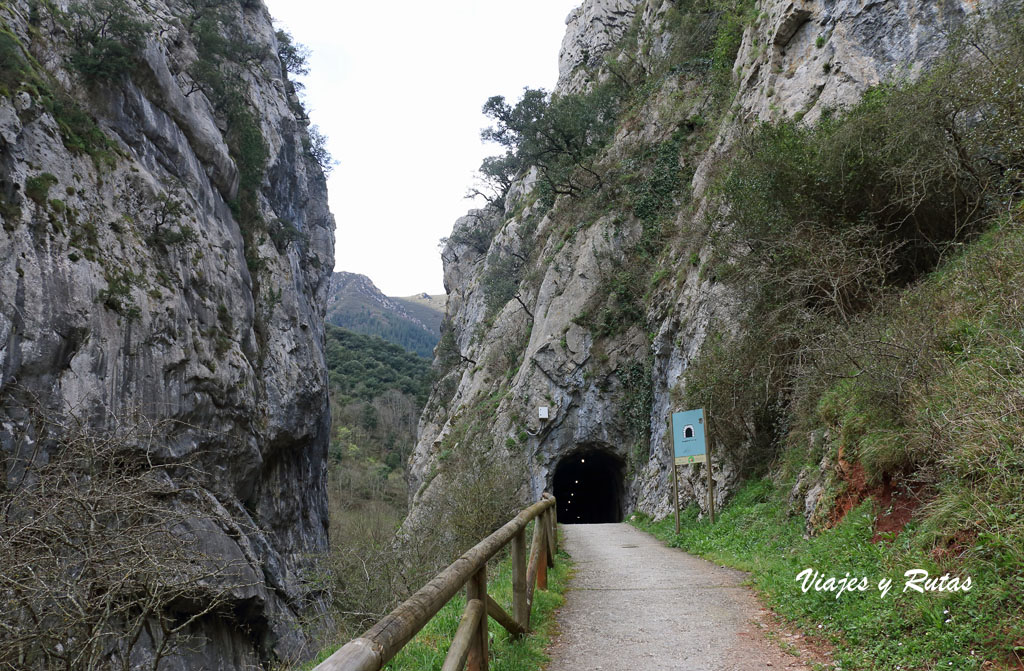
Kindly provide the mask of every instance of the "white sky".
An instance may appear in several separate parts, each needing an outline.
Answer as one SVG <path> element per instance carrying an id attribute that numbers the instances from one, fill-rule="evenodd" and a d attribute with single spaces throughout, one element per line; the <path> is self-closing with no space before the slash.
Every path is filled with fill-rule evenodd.
<path id="1" fill-rule="evenodd" d="M 557 61 L 567 15 L 581 0 L 392 0 L 385 2 L 374 0 L 265 0 L 278 25 L 312 50 L 305 97 L 312 119 L 329 138 L 328 147 L 338 163 L 328 181 L 331 208 L 337 220 L 336 269 L 368 275 L 386 295 L 403 296 L 421 292 L 444 293 L 438 240 L 450 233 L 454 221 L 474 204 L 463 198 L 483 157 L 499 152 L 480 143 L 479 130 L 490 123 L 479 111 L 491 94 L 518 101 L 524 86 L 552 89 L 557 78 Z"/>

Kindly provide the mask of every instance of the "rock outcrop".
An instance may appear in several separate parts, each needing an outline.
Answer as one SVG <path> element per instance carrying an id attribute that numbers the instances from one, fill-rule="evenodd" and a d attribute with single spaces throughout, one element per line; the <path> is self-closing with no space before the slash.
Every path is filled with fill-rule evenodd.
<path id="1" fill-rule="evenodd" d="M 298 618 L 312 605 L 303 579 L 308 554 L 327 548 L 326 455 L 329 420 L 323 348 L 325 303 L 333 262 L 333 218 L 328 209 L 324 174 L 309 150 L 308 123 L 280 61 L 276 33 L 263 3 L 115 2 L 71 6 L 15 0 L 0 7 L 5 48 L 0 99 L 0 455 L 8 466 L 32 457 L 40 414 L 81 419 L 100 428 L 141 417 L 167 427 L 151 457 L 158 464 L 192 463 L 198 485 L 214 503 L 217 519 L 202 532 L 200 550 L 212 558 L 242 559 L 247 572 L 229 607 L 201 617 L 191 631 L 202 636 L 161 669 L 247 669 L 308 654 Z M 142 26 L 141 43 L 98 27 L 109 10 Z M 114 47 L 130 53 L 121 70 L 95 73 L 92 55 L 106 68 Z M 142 639 L 139 656 L 156 643 Z"/>
<path id="2" fill-rule="evenodd" d="M 870 87 L 890 78 L 913 77 L 943 54 L 950 31 L 980 8 L 998 3 L 909 1 L 896 3 L 837 1 L 763 0 L 742 29 L 731 75 L 731 101 L 710 134 L 700 129 L 712 109 L 711 96 L 690 73 L 708 64 L 690 54 L 682 40 L 700 37 L 705 18 L 680 22 L 678 2 L 588 0 L 570 15 L 560 57 L 559 94 L 582 92 L 627 70 L 665 73 L 647 81 L 646 90 L 595 164 L 605 170 L 636 170 L 659 147 L 674 141 L 683 180 L 648 286 L 630 286 L 629 265 L 638 263 L 645 224 L 638 208 L 624 207 L 621 192 L 598 195 L 601 207 L 572 203 L 561 195 L 551 208 L 541 206 L 532 173 L 508 193 L 505 208 L 476 211 L 458 221 L 443 255 L 448 302 L 448 334 L 442 338 L 436 363 L 444 373 L 421 420 L 418 444 L 412 457 L 412 525 L 429 520 L 436 502 L 444 500 L 447 455 L 472 440 L 470 449 L 486 451 L 496 463 L 517 455 L 525 456 L 521 495 L 526 500 L 552 488 L 561 465 L 592 456 L 603 463 L 606 490 L 622 514 L 635 509 L 660 517 L 672 511 L 668 419 L 686 386 L 688 367 L 702 349 L 711 322 L 734 329 L 735 299 L 709 269 L 713 218 L 708 216 L 705 194 L 712 168 L 745 126 L 755 120 L 804 119 L 811 122 L 828 110 L 853 104 Z M 716 446 L 716 500 L 721 504 L 737 484 L 747 455 L 743 446 Z M 642 295 L 642 313 L 620 320 L 617 328 L 601 328 L 600 314 L 614 293 Z M 515 272 L 516 292 L 501 307 L 489 309 L 487 295 L 512 258 L 526 260 Z M 701 466 L 681 467 L 680 498 L 704 504 L 707 483 Z M 471 428 L 484 411 L 486 431 Z"/>

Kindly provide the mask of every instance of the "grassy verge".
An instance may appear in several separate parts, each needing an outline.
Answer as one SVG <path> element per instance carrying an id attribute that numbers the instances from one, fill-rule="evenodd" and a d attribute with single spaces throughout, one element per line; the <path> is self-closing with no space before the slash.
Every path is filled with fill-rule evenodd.
<path id="1" fill-rule="evenodd" d="M 548 590 L 536 590 L 531 614 L 532 634 L 514 642 L 505 630 L 492 619 L 488 623 L 490 638 L 490 668 L 494 671 L 540 671 L 548 660 L 545 650 L 556 630 L 554 612 L 564 601 L 564 594 L 573 569 L 569 557 L 564 551 L 559 551 L 554 569 L 548 569 Z M 460 592 L 383 668 L 389 671 L 425 671 L 441 668 L 465 607 L 465 594 Z M 499 561 L 492 561 L 489 565 L 488 593 L 499 603 L 511 611 L 512 591 L 512 567 L 510 557 L 506 556 Z M 332 654 L 336 648 L 331 647 L 302 669 L 308 671 Z"/>
<path id="2" fill-rule="evenodd" d="M 722 564 L 751 572 L 751 582 L 769 606 L 791 623 L 836 645 L 835 666 L 844 669 L 981 669 L 1014 668 L 1016 654 L 1024 657 L 1020 642 L 1024 620 L 1024 602 L 1020 595 L 1024 580 L 1020 568 L 1002 570 L 988 562 L 943 563 L 916 545 L 913 523 L 896 537 L 872 543 L 876 510 L 870 499 L 851 511 L 839 525 L 816 536 L 805 537 L 803 519 L 787 515 L 783 493 L 767 480 L 754 480 L 745 485 L 723 511 L 715 525 L 699 519 L 695 506 L 682 512 L 680 533 L 675 535 L 672 517 L 657 523 L 637 513 L 631 523 L 672 545 Z M 970 592 L 905 592 L 906 570 L 925 569 L 932 578 L 948 573 L 963 580 L 969 575 L 973 581 Z M 803 591 L 796 575 L 809 567 L 825 577 L 867 579 L 865 592 Z M 878 583 L 885 578 L 892 580 L 891 590 L 882 598 Z"/>

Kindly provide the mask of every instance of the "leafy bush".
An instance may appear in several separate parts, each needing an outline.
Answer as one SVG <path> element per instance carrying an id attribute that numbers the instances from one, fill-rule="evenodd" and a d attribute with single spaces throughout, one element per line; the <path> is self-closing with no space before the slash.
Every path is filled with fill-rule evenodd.
<path id="1" fill-rule="evenodd" d="M 552 95 L 540 89 L 525 89 L 522 98 L 514 105 L 508 104 L 503 96 L 493 96 L 484 104 L 483 113 L 497 123 L 481 132 L 482 140 L 494 142 L 506 148 L 506 154 L 485 160 L 480 169 L 485 181 L 501 191 L 494 195 L 502 201 L 509 186 L 518 173 L 532 166 L 538 167 L 540 177 L 553 194 L 565 194 L 576 197 L 601 186 L 603 179 L 594 166 L 594 158 L 611 138 L 623 94 L 621 84 L 612 80 L 584 94 Z"/>
<path id="2" fill-rule="evenodd" d="M 69 6 L 68 15 L 62 19 L 68 25 L 72 46 L 68 63 L 90 83 L 115 82 L 131 74 L 140 59 L 150 29 L 149 25 L 137 16 L 132 6 L 125 0 L 96 0 L 89 3 L 76 3 Z"/>
<path id="3" fill-rule="evenodd" d="M 714 214 L 723 230 L 717 272 L 733 284 L 747 310 L 736 336 L 725 336 L 701 355 L 691 370 L 687 394 L 690 405 L 709 408 L 716 422 L 735 431 L 734 440 L 754 440 L 763 447 L 773 444 L 772 436 L 785 435 L 792 420 L 788 413 L 796 385 L 807 399 L 815 398 L 827 381 L 821 369 L 825 357 L 843 361 L 841 369 L 830 368 L 827 375 L 858 376 L 864 371 L 863 351 L 838 345 L 832 334 L 856 323 L 886 296 L 928 274 L 947 254 L 985 229 L 996 212 L 1020 194 L 1024 151 L 1003 139 L 1024 133 L 1024 108 L 1005 105 L 1005 97 L 1016 103 L 1022 94 L 1006 81 L 1019 81 L 1024 54 L 1024 33 L 1019 19 L 1004 21 L 1007 30 L 961 41 L 944 61 L 914 83 L 886 84 L 872 90 L 848 112 L 826 115 L 812 127 L 789 121 L 756 127 L 737 147 L 716 182 Z"/>
<path id="4" fill-rule="evenodd" d="M 307 130 L 308 137 L 304 141 L 304 148 L 307 153 L 317 164 L 326 176 L 329 176 L 335 166 L 335 162 L 327 147 L 327 137 L 322 133 L 317 125 L 313 124 Z"/>
<path id="5" fill-rule="evenodd" d="M 278 29 L 276 33 L 278 58 L 286 75 L 305 75 L 309 74 L 308 60 L 310 53 L 309 48 L 295 41 L 291 34 L 284 30 Z"/>
<path id="6" fill-rule="evenodd" d="M 115 668 L 138 668 L 141 648 L 151 641 L 146 667 L 156 670 L 178 653 L 201 642 L 192 634 L 197 621 L 230 613 L 254 574 L 248 563 L 202 553 L 199 534 L 225 522 L 205 504 L 209 496 L 185 479 L 168 477 L 176 469 L 199 477 L 197 465 L 186 463 L 155 465 L 151 458 L 167 427 L 126 419 L 112 420 L 109 430 L 90 428 L 81 416 L 64 419 L 38 417 L 33 444 L 2 453 L 0 463 L 0 529 L 3 533 L 0 545 L 0 587 L 5 599 L 0 614 L 0 667 L 25 670 L 66 669 L 93 671 Z M 34 454 L 38 459 L 29 464 L 23 455 Z M 144 632 L 161 632 L 154 642 Z"/>
<path id="7" fill-rule="evenodd" d="M 35 202 L 38 206 L 45 206 L 48 199 L 49 189 L 53 186 L 57 184 L 58 180 L 53 174 L 46 172 L 35 176 L 27 178 L 25 184 L 25 195 Z"/>
<path id="8" fill-rule="evenodd" d="M 0 70 L 0 95 L 10 96 L 24 82 L 33 78 L 33 73 L 26 60 L 20 43 L 16 36 L 4 30 L 0 30 L 0 60 L 4 65 Z"/>

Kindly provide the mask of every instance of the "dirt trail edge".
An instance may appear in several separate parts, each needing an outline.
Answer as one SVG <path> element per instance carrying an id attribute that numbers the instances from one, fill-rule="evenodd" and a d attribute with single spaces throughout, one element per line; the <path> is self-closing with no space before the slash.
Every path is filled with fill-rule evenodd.
<path id="1" fill-rule="evenodd" d="M 560 633 L 548 651 L 552 658 L 547 671 L 628 671 L 637 670 L 740 671 L 767 669 L 811 670 L 811 659 L 790 655 L 766 639 L 763 627 L 766 611 L 760 606 L 750 589 L 742 584 L 747 574 L 719 566 L 664 545 L 653 537 L 626 524 L 562 525 L 564 545 L 577 567 L 558 618 Z"/>

